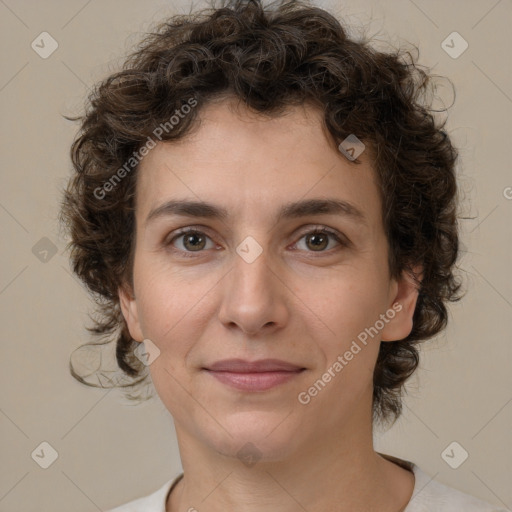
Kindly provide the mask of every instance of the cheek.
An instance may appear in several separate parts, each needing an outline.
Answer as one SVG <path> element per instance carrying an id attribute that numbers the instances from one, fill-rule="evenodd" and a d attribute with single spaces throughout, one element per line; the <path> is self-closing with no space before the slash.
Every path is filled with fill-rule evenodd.
<path id="1" fill-rule="evenodd" d="M 202 304 L 208 291 L 212 286 L 208 279 L 198 280 L 191 283 L 177 273 L 149 262 L 144 267 L 144 262 L 141 261 L 136 283 L 137 302 L 141 327 L 145 336 L 153 341 L 164 349 L 174 340 L 180 338 L 185 341 L 182 332 L 185 324 L 190 334 L 190 328 L 194 328 L 199 322 L 190 322 L 190 318 L 195 318 L 202 309 Z"/>
<path id="2" fill-rule="evenodd" d="M 151 378 L 156 391 L 168 409 L 179 417 L 179 412 L 190 397 L 186 390 L 191 388 L 190 376 L 186 366 L 188 354 L 193 348 L 195 340 L 199 339 L 204 328 L 206 294 L 208 289 L 206 283 L 195 282 L 193 286 L 168 271 L 148 272 L 139 274 L 139 287 L 138 306 L 142 331 L 145 337 L 150 339 L 160 349 L 160 354 L 149 367 Z"/>
<path id="3" fill-rule="evenodd" d="M 373 382 L 373 373 L 380 346 L 380 332 L 376 334 L 374 327 L 380 316 L 386 310 L 387 288 L 386 276 L 377 266 L 363 265 L 343 269 L 330 283 L 327 293 L 322 300 L 317 293 L 311 300 L 323 321 L 330 329 L 324 331 L 327 335 L 315 336 L 322 354 L 322 366 L 312 380 L 320 377 L 324 382 L 329 380 L 328 388 L 320 401 L 325 400 L 336 404 L 340 414 L 355 404 L 362 393 L 370 392 Z"/>
<path id="4" fill-rule="evenodd" d="M 316 339 L 322 355 L 322 362 L 308 384 L 314 386 L 318 378 L 326 383 L 325 389 L 318 394 L 323 396 L 318 400 L 317 406 L 322 410 L 321 403 L 326 402 L 334 407 L 323 407 L 329 411 L 337 410 L 331 421 L 336 421 L 359 403 L 363 394 L 370 393 L 373 385 L 373 373 L 379 351 L 380 335 L 376 335 L 371 329 L 384 311 L 384 296 L 371 273 L 365 275 L 353 273 L 351 278 L 341 278 L 331 285 L 328 300 L 324 300 L 320 309 L 322 318 L 330 329 L 325 331 L 326 335 L 317 335 Z M 321 414 L 320 410 L 316 413 Z"/>
<path id="5" fill-rule="evenodd" d="M 315 293 L 309 299 L 311 309 L 317 312 L 329 329 L 338 346 L 348 343 L 366 328 L 372 326 L 386 308 L 387 292 L 387 285 L 380 272 L 376 269 L 368 266 L 359 268 L 352 266 L 346 268 L 332 276 L 321 289 L 317 288 Z"/>

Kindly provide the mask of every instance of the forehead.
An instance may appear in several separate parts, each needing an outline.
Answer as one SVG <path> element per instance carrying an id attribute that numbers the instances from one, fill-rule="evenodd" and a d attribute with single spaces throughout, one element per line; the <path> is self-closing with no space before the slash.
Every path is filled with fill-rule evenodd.
<path id="1" fill-rule="evenodd" d="M 247 109 L 231 98 L 207 105 L 199 113 L 198 125 L 182 139 L 166 143 L 159 143 L 143 159 L 138 170 L 137 197 L 137 217 L 141 223 L 155 207 L 171 199 L 187 197 L 192 200 L 221 204 L 228 210 L 232 208 L 238 213 L 251 208 L 260 209 L 262 215 L 291 201 L 323 196 L 336 197 L 359 206 L 371 216 L 380 217 L 378 187 L 369 151 L 359 157 L 361 164 L 357 165 L 347 160 L 338 150 L 323 124 L 323 112 L 307 104 L 289 108 L 281 115 L 274 117 L 263 116 Z"/>

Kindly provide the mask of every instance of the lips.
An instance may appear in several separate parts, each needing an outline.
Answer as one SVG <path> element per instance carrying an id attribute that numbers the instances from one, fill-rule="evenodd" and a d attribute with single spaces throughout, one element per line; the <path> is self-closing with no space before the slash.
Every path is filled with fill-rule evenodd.
<path id="1" fill-rule="evenodd" d="M 305 370 L 305 368 L 283 361 L 274 359 L 268 359 L 251 362 L 239 359 L 231 359 L 216 362 L 203 369 L 217 380 L 226 385 L 240 391 L 261 392 L 285 383 L 291 380 Z"/>
<path id="2" fill-rule="evenodd" d="M 239 373 L 281 372 L 296 372 L 305 368 L 280 360 L 274 359 L 266 359 L 252 362 L 239 359 L 230 359 L 216 362 L 204 368 L 211 371 L 221 371 Z"/>

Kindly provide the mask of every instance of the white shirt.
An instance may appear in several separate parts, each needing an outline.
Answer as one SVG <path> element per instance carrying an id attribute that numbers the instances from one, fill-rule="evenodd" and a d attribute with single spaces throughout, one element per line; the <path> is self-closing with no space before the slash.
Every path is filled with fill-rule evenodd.
<path id="1" fill-rule="evenodd" d="M 413 463 L 386 456 L 385 457 L 394 461 L 400 461 L 400 465 L 413 471 L 415 478 L 415 483 L 412 496 L 404 512 L 512 512 L 507 509 L 497 507 L 458 490 L 447 486 L 434 480 Z M 182 477 L 183 472 L 176 477 L 168 481 L 153 493 L 105 512 L 166 512 L 166 504 L 167 498 L 172 489 Z"/>

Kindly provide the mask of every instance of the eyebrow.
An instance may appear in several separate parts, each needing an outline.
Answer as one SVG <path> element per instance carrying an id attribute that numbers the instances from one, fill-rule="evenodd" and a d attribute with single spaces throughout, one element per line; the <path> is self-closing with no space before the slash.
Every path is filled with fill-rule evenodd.
<path id="1" fill-rule="evenodd" d="M 332 198 L 319 198 L 287 203 L 281 207 L 276 216 L 276 222 L 285 219 L 290 219 L 316 215 L 326 215 L 333 214 L 343 216 L 363 225 L 367 224 L 367 220 L 363 212 L 354 205 L 346 201 Z M 169 200 L 151 210 L 146 219 L 146 226 L 155 219 L 175 215 L 223 220 L 227 219 L 228 215 L 228 211 L 224 208 L 207 202 L 187 200 Z"/>

